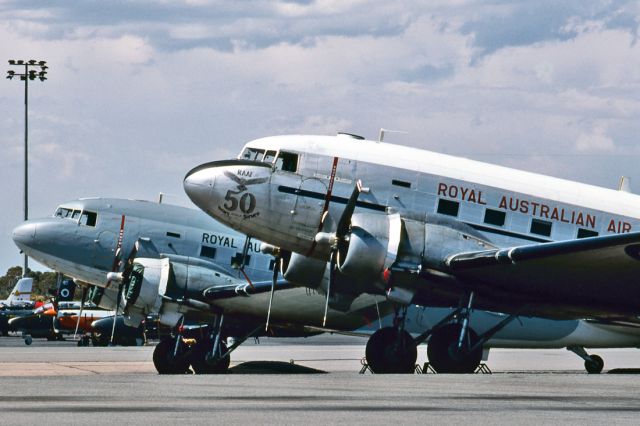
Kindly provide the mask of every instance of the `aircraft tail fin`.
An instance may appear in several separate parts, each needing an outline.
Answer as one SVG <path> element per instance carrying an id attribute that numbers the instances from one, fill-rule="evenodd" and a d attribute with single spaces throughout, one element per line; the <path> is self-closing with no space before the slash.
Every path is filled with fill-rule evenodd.
<path id="1" fill-rule="evenodd" d="M 30 301 L 33 283 L 33 278 L 20 278 L 14 287 L 6 301 L 8 305 L 15 304 L 21 302 L 26 302 Z"/>

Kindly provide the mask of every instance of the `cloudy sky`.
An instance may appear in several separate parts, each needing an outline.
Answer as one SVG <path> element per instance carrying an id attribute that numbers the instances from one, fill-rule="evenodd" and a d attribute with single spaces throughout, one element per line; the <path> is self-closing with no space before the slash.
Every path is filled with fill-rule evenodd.
<path id="1" fill-rule="evenodd" d="M 181 185 L 185 172 L 202 162 L 235 156 L 246 141 L 263 136 L 288 133 L 332 134 L 343 130 L 376 139 L 380 127 L 408 132 L 388 136 L 386 140 L 614 188 L 620 175 L 629 175 L 640 192 L 640 3 L 636 1 L 507 1 L 442 0 L 393 2 L 361 0 L 241 1 L 191 0 L 46 1 L 0 0 L 0 61 L 11 59 L 43 59 L 50 65 L 49 81 L 30 84 L 30 217 L 48 215 L 62 201 L 89 196 L 109 196 L 156 200 L 159 191 L 169 194 L 166 201 L 189 206 Z M 0 87 L 0 274 L 22 260 L 11 240 L 11 229 L 22 221 L 23 83 L 4 79 Z"/>

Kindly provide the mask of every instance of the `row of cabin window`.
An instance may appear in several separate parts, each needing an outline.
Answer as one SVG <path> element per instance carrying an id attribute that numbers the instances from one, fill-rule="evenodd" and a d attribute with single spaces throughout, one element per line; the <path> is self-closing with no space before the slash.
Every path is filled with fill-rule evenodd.
<path id="1" fill-rule="evenodd" d="M 504 226 L 506 219 L 506 212 L 488 208 L 485 210 L 484 223 L 500 227 Z M 531 233 L 543 236 L 550 237 L 553 223 L 548 221 L 533 218 L 531 223 L 530 230 Z M 459 202 L 443 199 L 439 199 L 437 210 L 438 213 L 451 216 L 457 217 L 459 210 Z M 582 228 L 578 228 L 577 238 L 584 238 L 598 236 L 598 232 Z"/>
<path id="2" fill-rule="evenodd" d="M 204 257 L 212 259 L 215 259 L 216 255 L 216 248 L 202 245 L 204 246 L 201 246 L 200 257 Z M 234 265 L 239 268 L 241 266 L 242 258 L 242 253 L 237 253 L 231 257 L 230 262 L 231 265 Z M 246 254 L 245 259 L 245 265 L 249 265 L 251 260 L 251 255 Z M 269 266 L 269 270 L 274 270 L 275 260 L 271 259 Z"/>

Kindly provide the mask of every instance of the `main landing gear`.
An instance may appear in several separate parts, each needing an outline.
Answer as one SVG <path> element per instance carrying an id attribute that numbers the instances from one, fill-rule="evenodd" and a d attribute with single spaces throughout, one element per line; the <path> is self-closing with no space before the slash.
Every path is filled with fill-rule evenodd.
<path id="1" fill-rule="evenodd" d="M 417 357 L 417 345 L 409 333 L 404 328 L 405 317 L 407 308 L 403 307 L 396 311 L 393 327 L 387 327 L 377 330 L 369 339 L 366 346 L 366 359 L 369 366 L 374 373 L 381 374 L 412 374 L 415 370 L 415 365 Z"/>
<path id="2" fill-rule="evenodd" d="M 457 374 L 472 373 L 476 371 L 481 362 L 484 344 L 499 331 L 517 317 L 512 314 L 479 336 L 471 327 L 469 323 L 469 318 L 473 303 L 474 295 L 472 291 L 460 302 L 460 307 L 444 318 L 435 326 L 414 339 L 404 329 L 406 308 L 402 308 L 396 311 L 394 326 L 380 329 L 371 336 L 366 346 L 366 359 L 368 365 L 374 373 L 414 373 L 417 354 L 417 345 L 428 340 L 427 352 L 430 365 L 437 373 L 453 373 Z"/>
<path id="3" fill-rule="evenodd" d="M 576 354 L 584 360 L 584 366 L 586 370 L 589 374 L 598 374 L 602 372 L 604 365 L 604 361 L 600 356 L 593 354 L 588 354 L 584 348 L 579 346 L 570 346 L 566 349 Z"/>
<path id="4" fill-rule="evenodd" d="M 429 339 L 427 350 L 430 366 L 438 373 L 466 374 L 475 372 L 481 363 L 482 357 L 483 345 L 499 331 L 515 319 L 515 315 L 508 316 L 493 327 L 479 336 L 470 326 L 470 315 L 473 305 L 474 293 L 471 292 L 461 300 L 460 307 L 454 311 L 431 330 L 422 335 L 417 339 Z M 449 321 L 455 318 L 455 322 Z"/>
<path id="5" fill-rule="evenodd" d="M 174 336 L 161 340 L 154 350 L 153 357 L 154 365 L 159 374 L 184 374 L 189 372 L 189 367 L 197 374 L 223 374 L 227 372 L 230 364 L 230 353 L 243 343 L 246 339 L 254 335 L 259 329 L 264 328 L 264 323 L 258 326 L 243 338 L 236 339 L 231 346 L 227 347 L 222 333 L 224 316 L 220 315 L 211 325 L 189 329 L 185 327 L 178 327 L 177 332 Z"/>

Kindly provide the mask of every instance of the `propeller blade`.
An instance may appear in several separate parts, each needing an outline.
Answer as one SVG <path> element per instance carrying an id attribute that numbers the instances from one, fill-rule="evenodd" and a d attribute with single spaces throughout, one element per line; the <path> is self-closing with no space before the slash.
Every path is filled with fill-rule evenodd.
<path id="1" fill-rule="evenodd" d="M 331 253 L 329 266 L 330 272 L 327 289 L 327 291 L 323 321 L 323 327 L 325 327 L 327 319 L 329 303 L 330 293 L 335 276 L 335 272 L 338 253 L 338 249 L 334 249 Z"/>
<path id="2" fill-rule="evenodd" d="M 113 346 L 115 331 L 116 325 L 116 321 L 120 304 L 121 299 L 121 295 L 124 285 L 124 280 L 120 282 L 116 299 L 116 303 L 114 315 L 113 320 L 113 322 L 109 346 Z"/>
<path id="3" fill-rule="evenodd" d="M 271 311 L 274 294 L 279 272 L 281 265 L 281 256 L 276 256 L 275 258 L 273 274 L 271 290 L 267 315 L 266 323 L 265 327 L 265 331 L 268 331 L 270 320 Z"/>
<path id="4" fill-rule="evenodd" d="M 119 285 L 116 300 L 116 304 L 115 309 L 114 318 L 110 340 L 110 345 L 113 345 L 116 323 L 116 319 L 120 305 L 122 297 L 123 289 L 128 288 L 131 278 L 131 274 L 133 271 L 134 260 L 136 256 L 140 246 L 140 241 L 136 240 L 132 249 L 128 256 L 122 272 L 122 278 Z"/>
<path id="5" fill-rule="evenodd" d="M 356 206 L 357 200 L 362 190 L 362 184 L 361 180 L 357 180 L 356 184 L 345 208 L 340 218 L 337 226 L 336 235 L 338 241 L 342 240 L 347 233 L 348 233 L 352 215 L 353 215 Z"/>
<path id="6" fill-rule="evenodd" d="M 81 304 L 78 316 L 74 333 L 74 339 L 76 338 L 79 328 L 79 326 L 82 315 L 85 302 L 87 293 L 87 286 L 82 286 L 82 289 Z"/>

